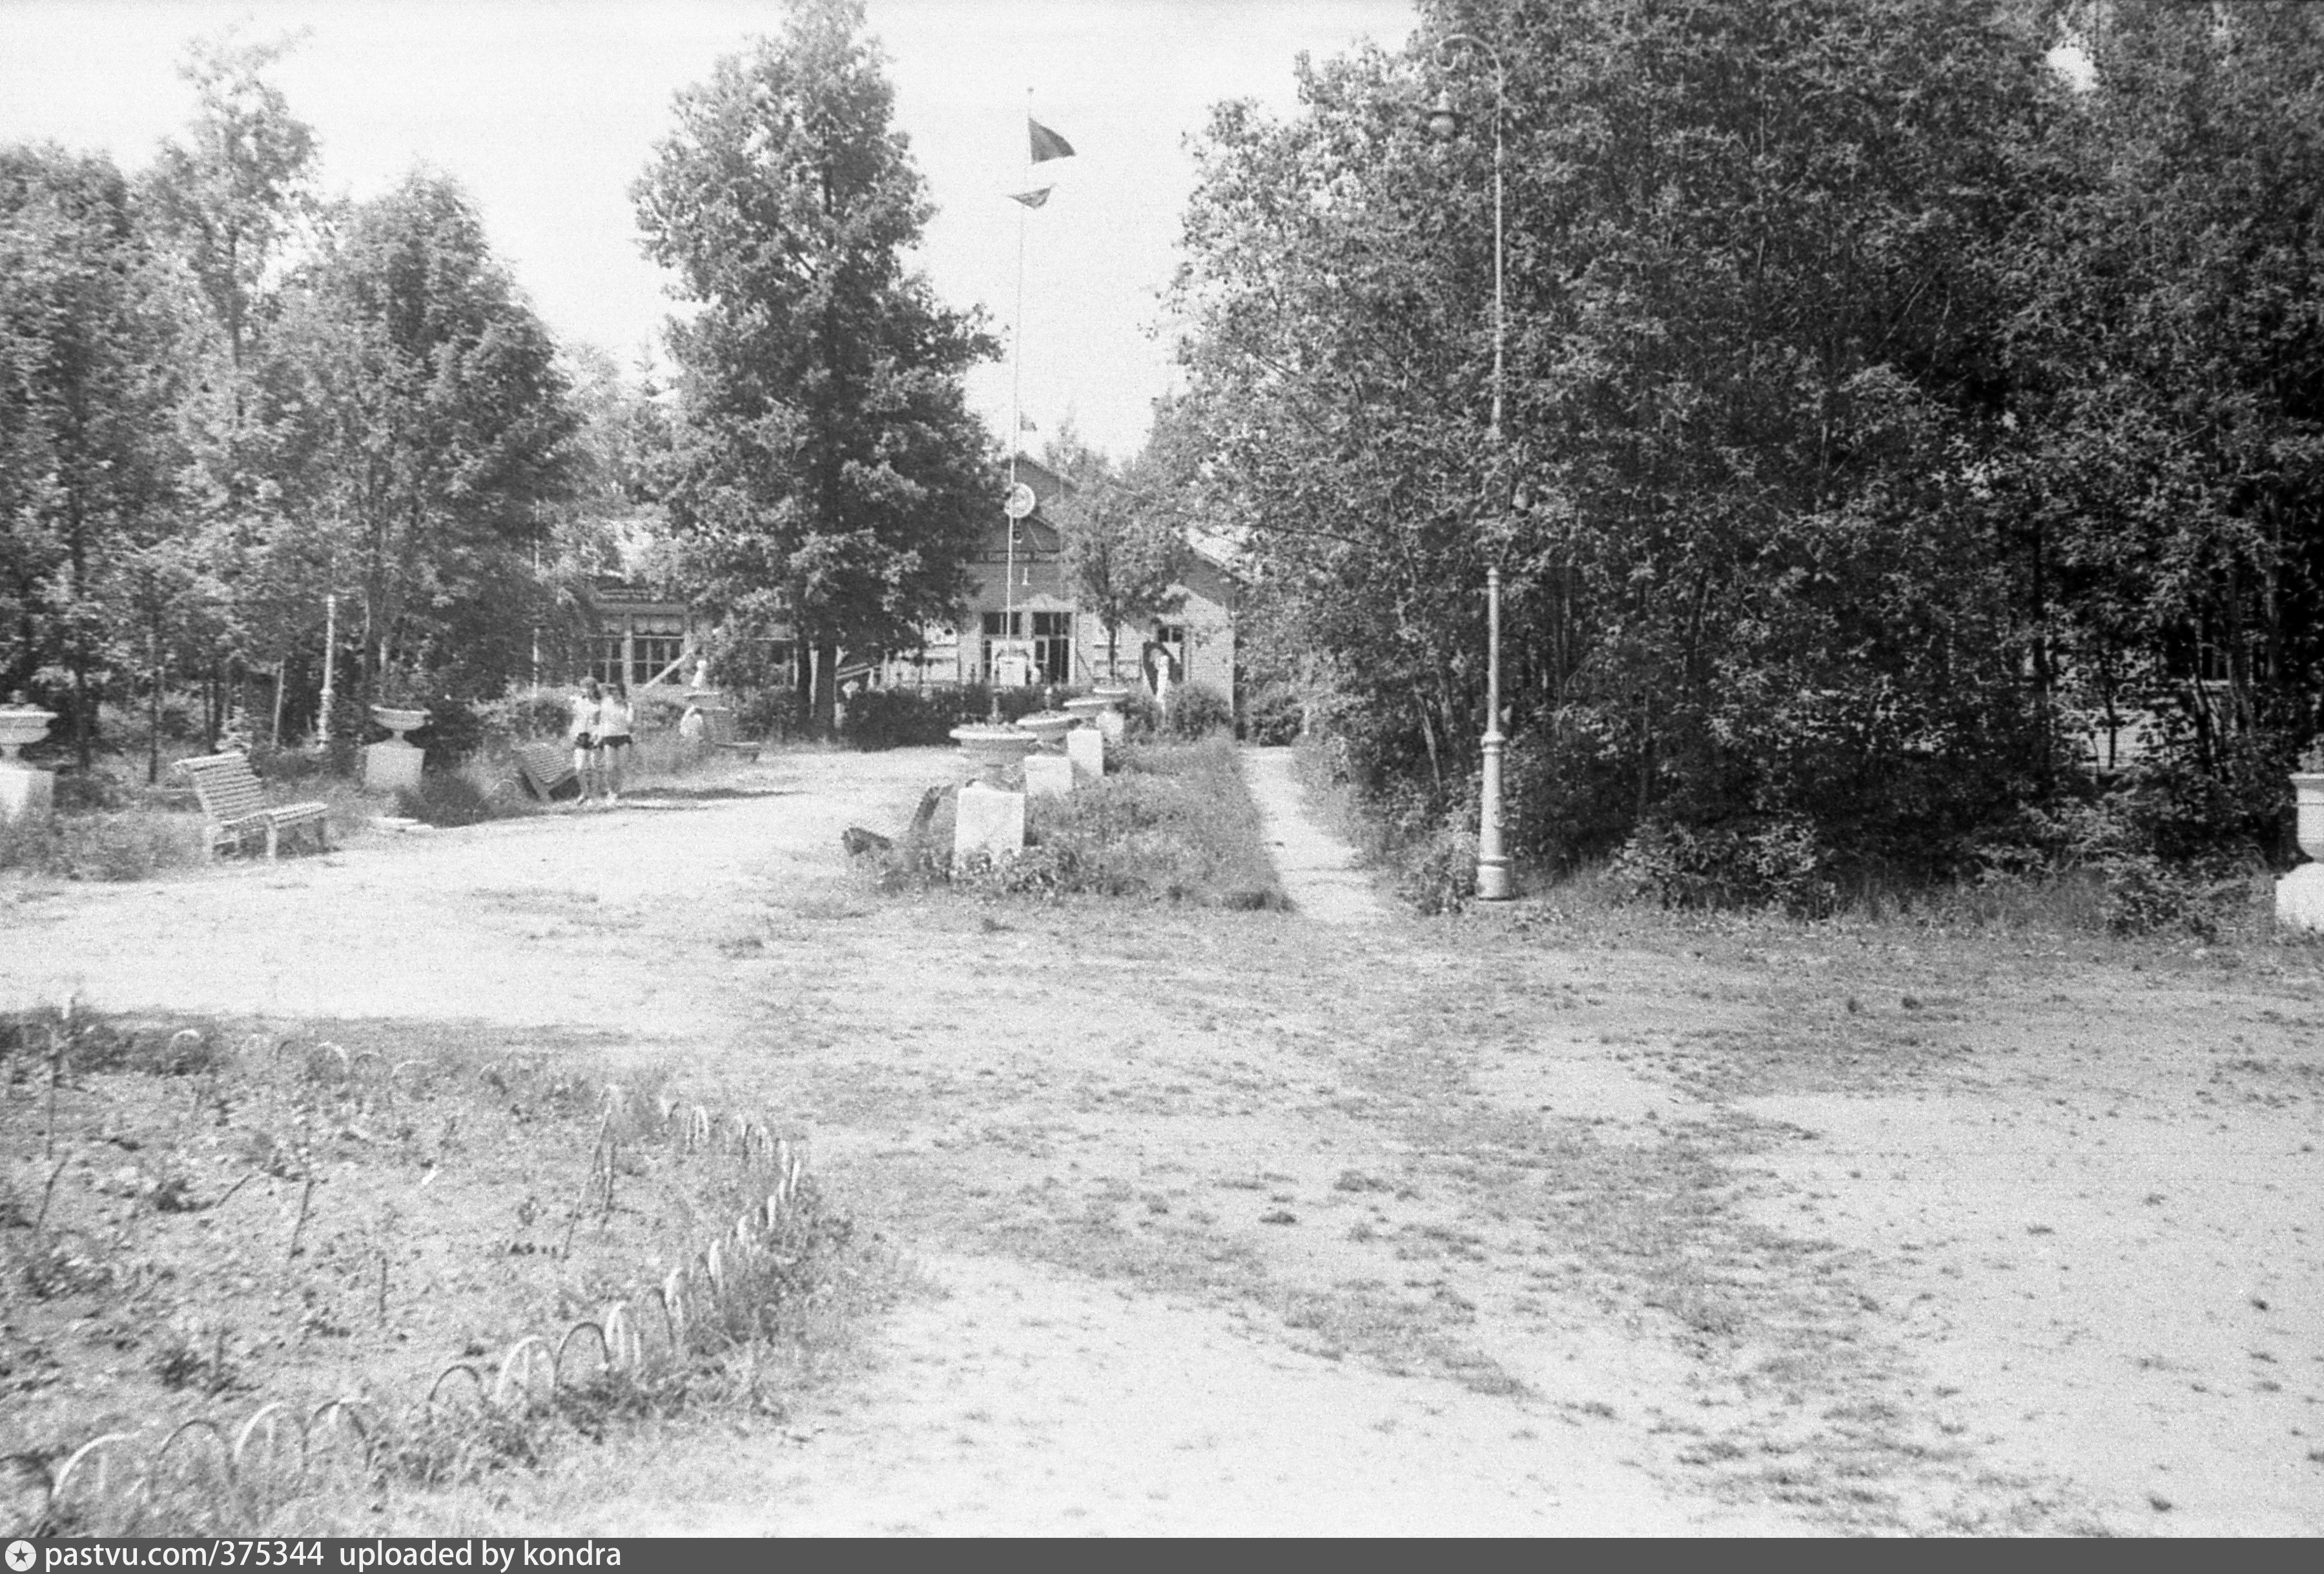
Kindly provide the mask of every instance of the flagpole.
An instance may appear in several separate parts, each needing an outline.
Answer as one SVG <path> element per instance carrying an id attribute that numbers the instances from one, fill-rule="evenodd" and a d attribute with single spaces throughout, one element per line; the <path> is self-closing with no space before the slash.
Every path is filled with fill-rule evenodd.
<path id="1" fill-rule="evenodd" d="M 1012 338 L 1011 411 L 1008 440 L 1010 445 L 1009 478 L 1012 495 L 1019 478 L 1019 451 L 1021 441 L 1021 389 L 1022 335 L 1028 206 L 1020 202 L 1015 319 Z M 1003 638 L 1012 655 L 1017 637 L 1014 617 L 1015 558 L 1018 522 L 1013 516 L 1005 516 L 1006 536 Z M 1000 722 L 999 683 L 994 681 L 991 721 Z M 1028 189 L 1034 162 L 1028 137 L 1027 170 Z M 1031 125 L 1030 107 L 1033 89 L 1028 86 L 1027 122 Z"/>

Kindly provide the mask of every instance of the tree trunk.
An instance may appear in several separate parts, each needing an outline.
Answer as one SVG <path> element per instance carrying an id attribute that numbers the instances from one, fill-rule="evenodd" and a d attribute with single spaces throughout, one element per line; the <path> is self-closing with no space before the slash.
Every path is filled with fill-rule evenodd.
<path id="1" fill-rule="evenodd" d="M 149 703 L 149 745 L 148 787 L 159 783 L 159 746 L 162 708 L 163 675 L 161 652 L 158 614 L 149 627 L 149 669 L 152 689 Z"/>
<path id="2" fill-rule="evenodd" d="M 76 755 L 80 769 L 85 772 L 91 768 L 93 747 L 92 729 L 88 706 L 87 673 L 88 658 L 85 640 L 76 634 L 73 655 L 73 679 Z"/>

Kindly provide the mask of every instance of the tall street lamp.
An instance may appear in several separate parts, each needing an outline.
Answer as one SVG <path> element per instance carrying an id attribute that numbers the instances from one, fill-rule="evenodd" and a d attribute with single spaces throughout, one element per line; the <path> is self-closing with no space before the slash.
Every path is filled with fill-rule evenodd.
<path id="1" fill-rule="evenodd" d="M 1502 773 L 1505 739 L 1501 730 L 1500 673 L 1500 575 L 1497 564 L 1487 569 L 1489 641 L 1487 719 L 1481 741 L 1482 770 L 1477 895 L 1482 901 L 1502 901 L 1511 897 L 1508 861 L 1505 851 L 1502 809 Z M 1495 474 L 1501 466 L 1506 317 L 1504 276 L 1503 116 L 1506 106 L 1506 74 L 1499 51 L 1473 34 L 1453 33 L 1438 42 L 1435 53 L 1440 69 L 1449 65 L 1449 51 L 1459 46 L 1480 51 L 1489 59 L 1493 70 L 1494 322 L 1489 440 Z M 1450 141 L 1460 133 L 1463 117 L 1452 104 L 1449 89 L 1442 89 L 1427 117 L 1428 131 L 1440 141 Z"/>

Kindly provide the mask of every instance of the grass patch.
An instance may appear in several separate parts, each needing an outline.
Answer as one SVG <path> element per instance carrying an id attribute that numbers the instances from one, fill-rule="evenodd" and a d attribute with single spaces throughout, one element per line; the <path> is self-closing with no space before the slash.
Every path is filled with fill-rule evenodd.
<path id="1" fill-rule="evenodd" d="M 163 1534 L 280 1532 L 355 1524 L 383 1497 L 456 1490 L 553 1462 L 639 1420 L 705 1411 L 781 1413 L 892 1277 L 881 1249 L 857 1240 L 848 1213 L 788 1167 L 789 1138 L 691 1104 L 666 1077 L 632 1072 L 617 1090 L 587 1073 L 574 1047 L 429 1025 L 329 1023 L 330 1035 L 201 1019 L 133 1020 L 44 1011 L 0 1019 L 0 1448 L 36 1477 L 42 1526 L 63 1532 Z M 130 1471 L 79 1472 L 48 1495 L 76 1450 L 115 1433 Z M 227 1451 L 255 1424 L 259 1461 Z M 117 1485 L 142 1472 L 149 1486 L 143 1505 Z"/>
<path id="2" fill-rule="evenodd" d="M 1258 812 L 1250 800 L 1231 740 L 1216 736 L 1192 744 L 1157 742 L 1126 746 L 1110 774 L 1062 797 L 1034 798 L 1028 805 L 1027 847 L 1021 855 L 999 860 L 953 858 L 953 803 L 948 795 L 925 828 L 881 853 L 875 875 L 881 889 L 891 893 L 945 885 L 981 898 L 1052 899 L 1077 895 L 1130 899 L 1240 910 L 1285 910 L 1289 904 L 1264 845 Z"/>

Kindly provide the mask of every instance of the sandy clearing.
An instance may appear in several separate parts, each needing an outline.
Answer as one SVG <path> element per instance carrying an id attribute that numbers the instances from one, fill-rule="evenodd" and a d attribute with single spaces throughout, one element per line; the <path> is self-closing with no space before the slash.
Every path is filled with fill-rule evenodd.
<path id="1" fill-rule="evenodd" d="M 1958 1093 L 1948 1098 L 1808 1096 L 1745 1100 L 1745 1110 L 1817 1134 L 1767 1159 L 1765 1171 L 1784 1183 L 1757 1211 L 1770 1225 L 1823 1235 L 1868 1257 L 1864 1283 L 1886 1319 L 1907 1335 L 1947 1424 L 2001 1468 L 2069 1471 L 2110 1524 L 2161 1533 L 2314 1535 L 2324 1532 L 2324 1482 L 2311 1456 L 2324 1431 L 2324 1161 L 2315 1153 L 2313 1115 L 2218 1133 L 2137 1097 L 2024 1099 Z"/>
<path id="2" fill-rule="evenodd" d="M 1364 1211 L 1331 1184 L 1351 1162 L 1387 1167 L 1399 1156 L 1323 1102 L 1330 1086 L 1285 1103 L 1300 1072 L 1239 998 L 1235 969 L 1314 923 L 1381 913 L 1341 849 L 1295 818 L 1277 820 L 1306 891 L 1302 914 L 1174 915 L 1160 961 L 1143 931 L 1086 961 L 1124 985 L 1090 1036 L 996 1034 L 975 1023 L 1071 1021 L 1090 998 L 1086 980 L 1045 964 L 1056 935 L 942 904 L 867 903 L 847 882 L 838 834 L 848 824 L 898 828 L 926 785 L 952 775 L 948 753 L 874 755 L 784 754 L 734 780 L 737 795 L 632 804 L 434 833 L 369 837 L 331 856 L 224 866 L 139 887 L 7 887 L 0 903 L 0 1005 L 35 1005 L 73 989 L 99 1008 L 452 1021 L 493 1032 L 563 1031 L 610 1055 L 667 1058 L 811 1131 L 818 1168 L 875 1210 L 941 1292 L 897 1313 L 876 1372 L 784 1430 L 665 1436 L 655 1458 L 703 1491 L 647 1503 L 554 1481 L 508 1517 L 538 1527 L 756 1532 L 1773 1532 L 1807 1525 L 1781 1507 L 1730 1508 L 1670 1485 L 1668 1452 L 1636 1422 L 1574 1412 L 1586 1398 L 1637 1393 L 1640 1372 L 1667 1359 L 1652 1344 L 1576 1321 L 1536 1396 L 1492 1393 L 1310 1349 L 1231 1293 L 1160 1297 L 1036 1262 L 948 1250 L 941 1205 L 881 1191 L 893 1175 L 973 1149 L 976 1175 L 1061 1199 L 1139 1184 L 1176 1200 L 1171 1251 L 1240 1252 L 1324 1288 L 1379 1256 L 1341 1235 Z M 1447 1199 L 1368 1210 L 1391 1227 L 1452 1218 Z M 1278 1193 L 1314 1223 L 1307 1231 L 1273 1229 L 1260 1218 Z M 1259 778 L 1297 807 L 1281 756 Z M 1169 975 L 1169 1006 L 1146 995 Z"/>
<path id="3" fill-rule="evenodd" d="M 1151 1297 L 1006 1259 L 936 1256 L 922 1264 L 947 1291 L 944 1300 L 907 1309 L 890 1331 L 888 1367 L 839 1407 L 800 1419 L 803 1444 L 770 1443 L 721 1475 L 719 1495 L 702 1504 L 664 1505 L 648 1523 L 724 1534 L 1582 1535 L 1796 1532 L 1790 1516 L 1675 1497 L 1622 1454 L 1613 1428 L 1295 1351 L 1228 1311 Z M 739 1480 L 762 1482 L 763 1498 L 736 1500 Z M 609 1511 L 605 1523 L 629 1523 L 627 1505 Z"/>
<path id="4" fill-rule="evenodd" d="M 0 1005 L 80 990 L 99 1007 L 447 1020 L 604 1056 L 671 1059 L 715 1102 L 753 1104 L 812 1137 L 816 1166 L 941 1289 L 874 1336 L 881 1364 L 784 1428 L 680 1427 L 652 1440 L 653 1502 L 608 1495 L 601 1472 L 535 1483 L 504 1509 L 509 1526 L 824 1531 L 1586 1530 L 1743 1532 L 1846 1523 L 1904 1529 L 2323 1530 L 2317 982 L 2194 971 L 2139 975 L 2093 949 L 2088 973 L 1996 949 L 1967 956 L 1981 1004 L 1945 959 L 1776 928 L 1746 944 L 1528 938 L 1522 922 L 1425 923 L 1385 912 L 1339 850 L 1286 834 L 1283 856 L 1324 878 L 1291 914 L 871 899 L 849 879 L 837 838 L 847 824 L 898 829 L 948 753 L 777 755 L 716 796 L 363 842 L 340 854 L 110 889 L 0 884 Z M 1299 801 L 1280 755 L 1251 774 L 1287 826 Z M 1323 911 L 1354 889 L 1373 916 L 1336 923 Z"/>

